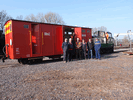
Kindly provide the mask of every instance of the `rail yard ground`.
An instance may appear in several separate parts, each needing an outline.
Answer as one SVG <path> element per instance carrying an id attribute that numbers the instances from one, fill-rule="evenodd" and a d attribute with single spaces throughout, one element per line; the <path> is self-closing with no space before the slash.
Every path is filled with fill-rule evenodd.
<path id="1" fill-rule="evenodd" d="M 40 63 L 36 63 L 29 65 L 23 65 L 18 63 L 17 60 L 7 60 L 3 64 L 1 60 L 0 62 L 0 100 L 133 100 L 133 55 L 125 55 L 125 53 L 121 52 L 114 52 L 116 53 L 108 54 L 103 54 L 101 58 L 101 60 L 92 59 L 86 60 L 79 60 L 66 63 L 63 62 L 62 59 L 56 60 L 44 60 L 44 61 Z"/>

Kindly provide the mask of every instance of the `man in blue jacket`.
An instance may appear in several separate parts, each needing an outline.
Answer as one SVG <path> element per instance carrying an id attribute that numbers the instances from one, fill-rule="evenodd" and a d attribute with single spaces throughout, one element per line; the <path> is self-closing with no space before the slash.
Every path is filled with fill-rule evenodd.
<path id="1" fill-rule="evenodd" d="M 100 61 L 100 51 L 101 45 L 100 41 L 98 41 L 97 37 L 95 43 L 94 47 L 95 51 L 96 59 L 99 59 Z"/>

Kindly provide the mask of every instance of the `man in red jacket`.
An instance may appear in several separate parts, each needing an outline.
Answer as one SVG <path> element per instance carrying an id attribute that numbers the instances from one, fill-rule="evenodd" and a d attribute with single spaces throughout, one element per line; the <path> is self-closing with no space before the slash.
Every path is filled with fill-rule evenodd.
<path id="1" fill-rule="evenodd" d="M 76 59 L 79 59 L 77 58 L 81 59 L 81 51 L 82 51 L 81 47 L 81 43 L 79 39 L 80 38 L 77 38 L 76 47 Z"/>

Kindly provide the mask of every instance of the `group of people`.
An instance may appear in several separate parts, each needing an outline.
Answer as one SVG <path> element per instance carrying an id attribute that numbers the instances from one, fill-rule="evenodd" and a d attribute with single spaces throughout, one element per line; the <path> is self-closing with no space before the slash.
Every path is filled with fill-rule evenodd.
<path id="1" fill-rule="evenodd" d="M 86 52 L 88 52 L 88 58 L 89 60 L 90 58 L 93 59 L 93 47 L 95 51 L 95 55 L 96 59 L 99 59 L 100 61 L 100 51 L 101 45 L 100 41 L 98 41 L 97 37 L 95 43 L 93 43 L 91 39 L 88 39 L 88 40 L 87 44 L 83 38 L 81 43 L 78 37 L 76 43 L 73 38 L 73 41 L 72 38 L 69 38 L 69 42 L 66 37 L 65 40 L 62 44 L 63 54 L 63 61 L 66 61 L 67 62 L 69 58 L 69 61 L 71 61 L 73 56 L 77 55 L 76 56 L 76 59 L 85 59 L 87 58 L 86 56 Z"/>

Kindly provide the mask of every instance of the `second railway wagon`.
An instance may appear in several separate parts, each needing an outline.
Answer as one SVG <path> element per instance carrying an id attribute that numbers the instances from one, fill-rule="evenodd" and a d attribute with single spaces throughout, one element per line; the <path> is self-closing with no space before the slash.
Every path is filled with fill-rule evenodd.
<path id="1" fill-rule="evenodd" d="M 92 36 L 94 43 L 95 41 L 95 39 L 98 38 L 101 43 L 101 48 L 100 49 L 101 53 L 110 53 L 114 52 L 114 38 L 112 37 L 112 33 L 110 32 L 101 31 L 97 31 L 93 33 L 93 38 Z"/>
<path id="2" fill-rule="evenodd" d="M 16 20 L 11 19 L 13 20 L 8 20 L 5 24 L 5 39 L 6 57 L 10 58 L 11 59 L 18 59 L 18 62 L 24 64 L 29 62 L 27 61 L 31 61 L 34 59 L 43 59 L 43 57 L 47 57 L 51 58 L 60 57 L 63 53 L 63 51 L 61 47 L 63 42 L 65 38 L 69 38 L 68 39 L 72 36 L 74 32 L 76 35 L 75 42 L 77 37 L 80 38 L 80 42 L 83 38 L 84 39 L 86 43 L 88 40 L 88 38 L 92 38 L 91 32 L 91 28 L 79 27 L 62 25 L 54 24 L 42 23 L 26 21 Z"/>

